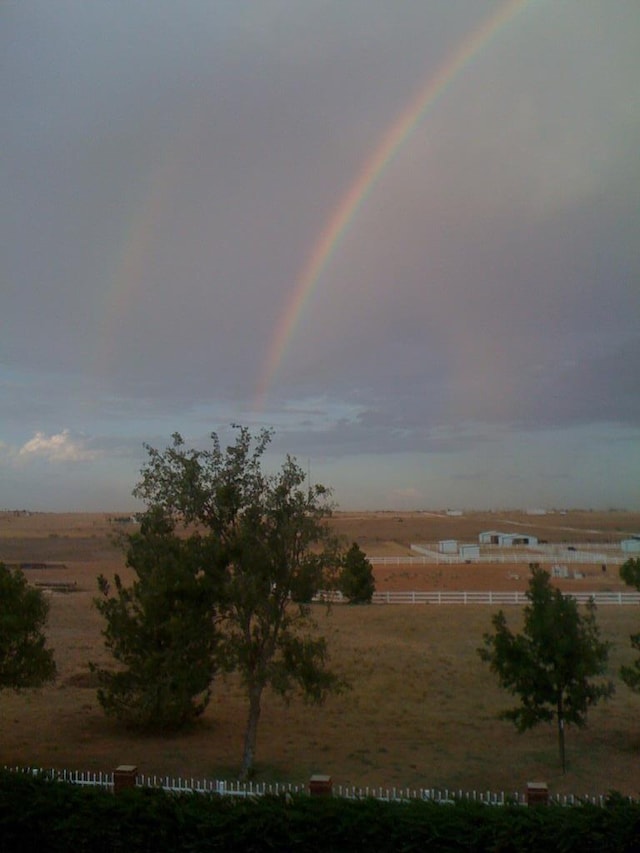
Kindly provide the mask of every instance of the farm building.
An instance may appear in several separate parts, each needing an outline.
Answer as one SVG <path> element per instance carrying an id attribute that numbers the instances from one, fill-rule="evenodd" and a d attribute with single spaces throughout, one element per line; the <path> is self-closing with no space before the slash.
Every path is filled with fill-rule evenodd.
<path id="1" fill-rule="evenodd" d="M 441 540 L 438 544 L 438 548 L 440 553 L 457 553 L 458 547 L 457 540 Z"/>
<path id="2" fill-rule="evenodd" d="M 514 533 L 502 533 L 498 531 L 486 531 L 479 534 L 479 544 L 489 544 L 509 547 L 517 545 L 537 545 L 538 541 L 537 537 L 526 534 Z"/>
<path id="3" fill-rule="evenodd" d="M 518 534 L 511 533 L 507 534 L 501 534 L 499 544 L 503 546 L 529 545 L 537 545 L 538 541 L 537 537 L 526 534 Z"/>
<path id="4" fill-rule="evenodd" d="M 496 545 L 499 544 L 499 537 L 503 535 L 497 531 L 492 530 L 479 533 L 479 544 L 489 545 L 494 544 Z"/>
<path id="5" fill-rule="evenodd" d="M 627 539 L 621 541 L 621 548 L 624 553 L 640 553 L 640 534 L 631 537 Z"/>
<path id="6" fill-rule="evenodd" d="M 480 557 L 480 549 L 479 545 L 473 544 L 462 544 L 459 549 L 459 555 L 461 559 L 468 560 L 478 560 Z"/>

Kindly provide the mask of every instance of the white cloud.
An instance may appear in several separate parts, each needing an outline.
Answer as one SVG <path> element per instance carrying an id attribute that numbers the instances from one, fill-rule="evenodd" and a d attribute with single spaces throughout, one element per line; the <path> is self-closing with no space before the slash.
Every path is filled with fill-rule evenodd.
<path id="1" fill-rule="evenodd" d="M 93 461 L 101 455 L 99 452 L 85 449 L 82 442 L 71 438 L 69 430 L 65 429 L 60 433 L 49 436 L 42 432 L 38 431 L 31 440 L 27 441 L 19 450 L 19 456 L 25 458 L 44 458 L 52 462 L 64 462 Z"/>

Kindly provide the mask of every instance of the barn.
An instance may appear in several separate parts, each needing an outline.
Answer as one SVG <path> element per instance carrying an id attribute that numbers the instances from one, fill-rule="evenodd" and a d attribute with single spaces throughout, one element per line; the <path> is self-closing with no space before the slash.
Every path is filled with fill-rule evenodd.
<path id="1" fill-rule="evenodd" d="M 495 545 L 499 544 L 499 539 L 502 534 L 494 530 L 489 531 L 484 531 L 479 534 L 479 544 L 484 545 Z"/>
<path id="2" fill-rule="evenodd" d="M 630 538 L 621 541 L 621 548 L 624 553 L 636 554 L 636 553 L 640 554 L 640 534 L 631 536 Z"/>
<path id="3" fill-rule="evenodd" d="M 509 533 L 507 534 L 499 534 L 499 545 L 509 547 L 521 545 L 530 546 L 539 544 L 537 537 L 526 534 L 514 533 Z"/>
<path id="4" fill-rule="evenodd" d="M 514 533 L 503 533 L 493 530 L 479 533 L 479 544 L 504 546 L 509 547 L 517 545 L 526 545 L 530 546 L 539 544 L 537 537 L 528 534 Z"/>
<path id="5" fill-rule="evenodd" d="M 459 554 L 460 558 L 468 561 L 471 560 L 478 560 L 480 557 L 480 549 L 479 545 L 473 544 L 462 544 L 459 549 Z"/>

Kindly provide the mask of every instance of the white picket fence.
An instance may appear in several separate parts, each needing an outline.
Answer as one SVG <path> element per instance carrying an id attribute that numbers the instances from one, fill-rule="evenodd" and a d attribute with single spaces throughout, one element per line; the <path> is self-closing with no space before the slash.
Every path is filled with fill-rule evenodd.
<path id="1" fill-rule="evenodd" d="M 445 605 L 523 605 L 528 603 L 526 593 L 521 591 L 398 591 L 374 592 L 372 599 L 372 604 L 422 604 Z M 578 604 L 586 604 L 592 601 L 597 605 L 640 605 L 640 592 L 565 592 L 564 595 L 575 599 Z"/>
<path id="2" fill-rule="evenodd" d="M 428 801 L 440 804 L 449 804 L 459 801 L 471 801 L 494 806 L 503 806 L 509 804 L 526 805 L 526 794 L 521 792 L 465 791 L 461 789 L 360 787 L 333 785 L 332 796 L 352 800 L 373 798 L 377 800 L 391 802 L 404 802 L 412 800 Z M 292 783 L 262 783 L 199 779 L 137 774 L 135 787 L 158 788 L 171 793 L 184 794 L 194 793 L 217 796 L 248 798 L 267 796 L 308 795 L 309 791 L 305 785 Z M 4 770 L 61 781 L 76 785 L 114 790 L 114 773 L 102 772 L 5 766 Z M 585 803 L 604 806 L 608 795 L 602 794 L 549 794 L 549 801 L 561 805 L 570 806 Z"/>

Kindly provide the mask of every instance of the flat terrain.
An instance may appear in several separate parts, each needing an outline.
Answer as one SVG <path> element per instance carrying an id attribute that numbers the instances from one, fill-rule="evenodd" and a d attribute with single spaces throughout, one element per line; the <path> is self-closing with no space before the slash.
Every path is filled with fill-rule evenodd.
<path id="1" fill-rule="evenodd" d="M 491 622 L 492 607 L 413 606 L 314 608 L 320 630 L 327 636 L 333 665 L 353 686 L 347 693 L 330 698 L 324 708 L 309 707 L 294 699 L 288 707 L 271 694 L 266 697 L 258 742 L 258 778 L 305 782 L 311 773 L 329 773 L 337 784 L 522 790 L 529 779 L 546 779 L 554 792 L 597 793 L 615 789 L 640 797 L 640 700 L 616 678 L 619 665 L 634 658 L 627 637 L 640 629 L 638 607 L 600 607 L 597 618 L 612 647 L 610 677 L 616 680 L 617 692 L 612 701 L 592 711 L 587 730 L 567 730 L 569 773 L 563 778 L 558 771 L 556 735 L 552 727 L 541 727 L 522 736 L 495 716 L 510 703 L 475 652 Z M 101 620 L 92 605 L 98 573 L 128 575 L 113 531 L 132 529 L 125 523 L 110 523 L 107 515 L 0 514 L 0 560 L 9 563 L 46 563 L 47 567 L 24 570 L 30 582 L 76 583 L 75 593 L 48 593 L 51 606 L 48 634 L 60 670 L 57 682 L 40 691 L 0 693 L 0 763 L 108 770 L 128 762 L 149 773 L 232 778 L 239 764 L 245 705 L 236 679 L 219 680 L 204 718 L 191 732 L 174 738 L 136 737 L 107 721 L 98 705 L 87 661 L 107 661 L 101 641 Z M 519 529 L 556 543 L 614 543 L 640 529 L 640 513 L 572 513 L 530 517 L 522 513 L 477 513 L 460 516 L 419 513 L 342 513 L 332 523 L 347 542 L 357 541 L 369 556 L 409 556 L 411 543 L 453 538 L 476 543 L 479 531 Z M 448 589 L 526 589 L 527 564 L 507 564 L 376 567 L 377 588 Z M 613 564 L 603 573 L 599 565 L 586 567 L 584 579 L 563 582 L 585 590 L 622 588 Z M 521 608 L 507 609 L 508 622 L 518 627 Z"/>

